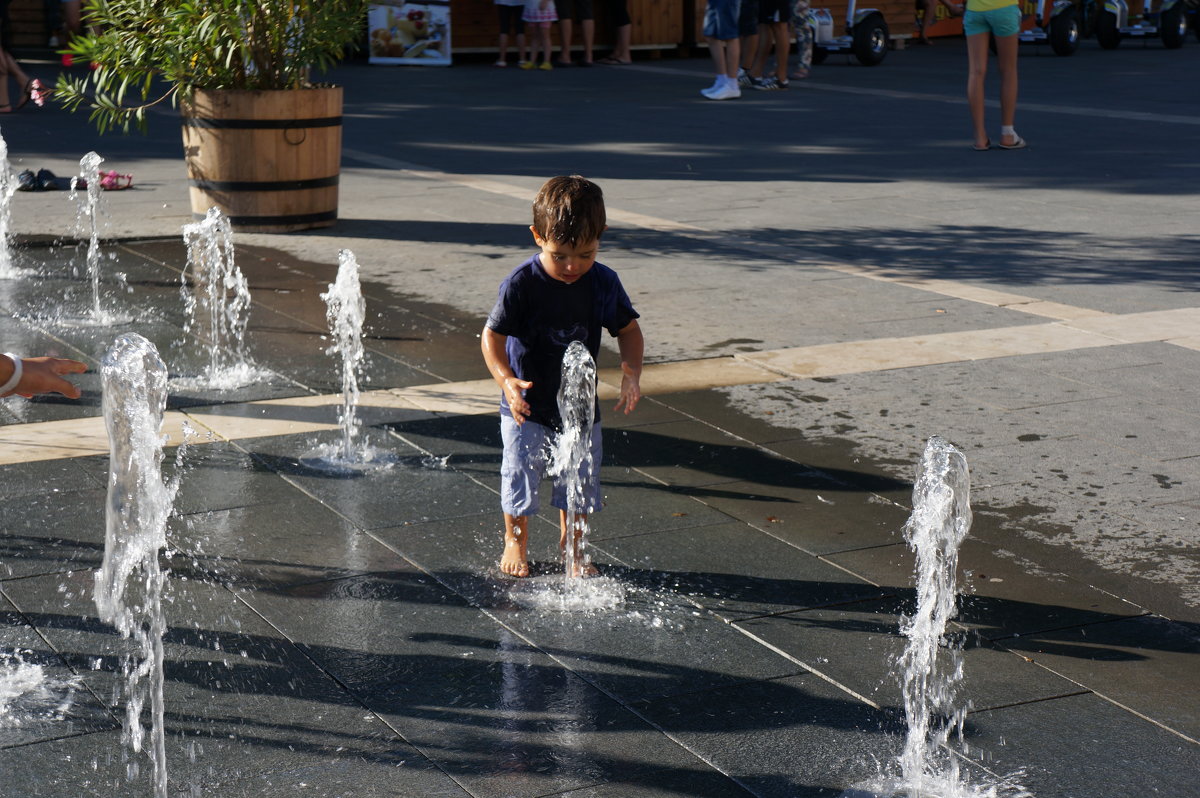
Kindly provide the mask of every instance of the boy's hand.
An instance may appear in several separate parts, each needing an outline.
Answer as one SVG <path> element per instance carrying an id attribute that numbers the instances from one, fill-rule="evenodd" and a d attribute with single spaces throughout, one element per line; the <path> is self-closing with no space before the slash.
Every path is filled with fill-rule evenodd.
<path id="1" fill-rule="evenodd" d="M 75 360 L 49 357 L 22 358 L 22 377 L 12 393 L 28 398 L 38 394 L 57 393 L 71 399 L 78 399 L 81 395 L 80 389 L 59 375 L 85 372 L 87 368 L 86 364 Z"/>
<path id="2" fill-rule="evenodd" d="M 620 397 L 614 409 L 618 411 L 623 409 L 626 416 L 633 411 L 641 398 L 640 383 L 640 374 L 627 363 L 622 363 L 622 377 Z"/>
<path id="3" fill-rule="evenodd" d="M 531 412 L 531 408 L 524 398 L 524 391 L 532 387 L 533 382 L 521 380 L 515 377 L 508 377 L 503 380 L 503 389 L 514 419 L 518 425 L 523 424 Z"/>

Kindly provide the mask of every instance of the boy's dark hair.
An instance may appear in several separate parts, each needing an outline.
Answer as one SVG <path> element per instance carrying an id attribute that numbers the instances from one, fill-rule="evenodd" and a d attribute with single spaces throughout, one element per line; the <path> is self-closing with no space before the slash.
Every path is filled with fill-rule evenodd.
<path id="1" fill-rule="evenodd" d="M 574 246 L 580 243 L 599 240 L 606 226 L 606 215 L 602 191 L 598 185 L 578 175 L 552 177 L 542 186 L 533 202 L 533 225 L 541 238 Z"/>

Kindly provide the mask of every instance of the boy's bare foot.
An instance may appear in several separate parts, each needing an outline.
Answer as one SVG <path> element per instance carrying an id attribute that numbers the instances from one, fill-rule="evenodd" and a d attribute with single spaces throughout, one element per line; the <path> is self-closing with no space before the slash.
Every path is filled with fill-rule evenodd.
<path id="1" fill-rule="evenodd" d="M 530 572 L 528 562 L 525 536 L 523 535 L 518 538 L 507 538 L 505 544 L 500 563 L 500 569 L 503 573 L 520 578 L 528 577 Z"/>
<path id="2" fill-rule="evenodd" d="M 590 562 L 574 563 L 571 574 L 571 578 L 589 578 L 599 576 L 599 572 L 593 564 Z"/>

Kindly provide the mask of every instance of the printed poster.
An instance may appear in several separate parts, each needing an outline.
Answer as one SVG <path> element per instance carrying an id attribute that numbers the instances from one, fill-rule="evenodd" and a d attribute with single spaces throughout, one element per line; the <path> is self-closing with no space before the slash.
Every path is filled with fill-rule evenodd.
<path id="1" fill-rule="evenodd" d="M 396 2 L 373 4 L 368 7 L 369 63 L 408 65 L 451 65 L 450 39 L 450 6 L 448 0 L 423 0 L 419 2 Z"/>

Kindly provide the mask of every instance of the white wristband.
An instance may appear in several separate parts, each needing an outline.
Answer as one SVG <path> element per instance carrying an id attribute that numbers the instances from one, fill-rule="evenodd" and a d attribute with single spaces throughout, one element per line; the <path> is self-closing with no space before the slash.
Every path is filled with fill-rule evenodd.
<path id="1" fill-rule="evenodd" d="M 0 388 L 0 396 L 6 395 L 14 391 L 21 381 L 23 374 L 23 363 L 20 357 L 11 353 L 5 353 L 5 356 L 9 358 L 13 364 L 13 372 L 9 379 Z"/>

